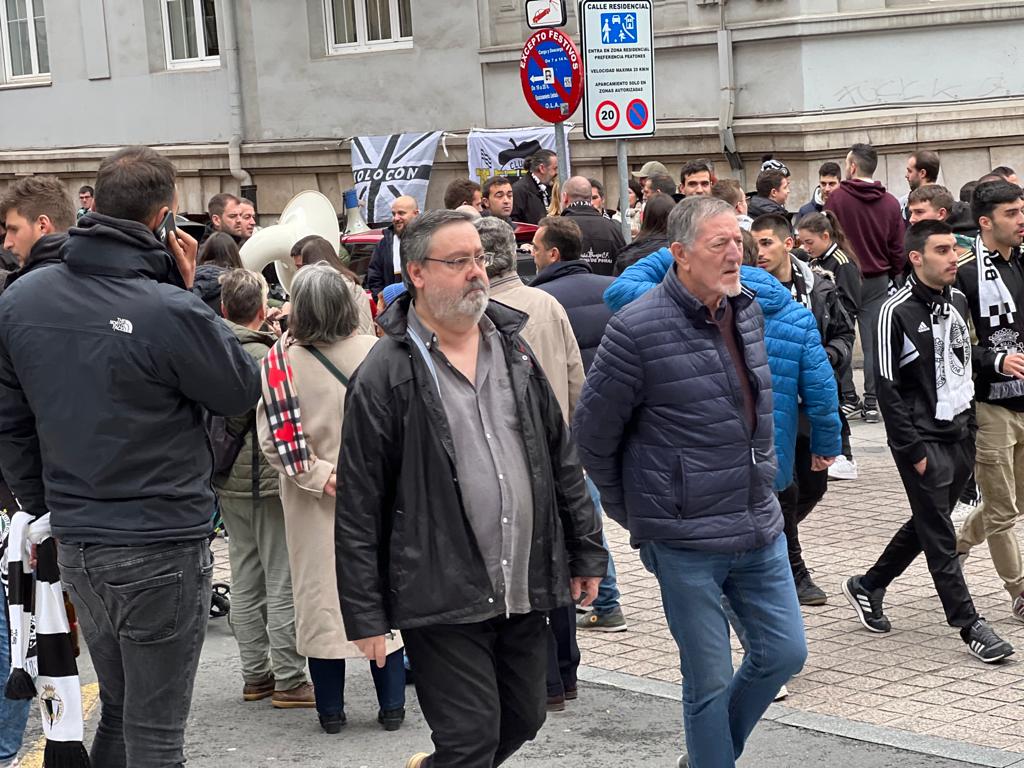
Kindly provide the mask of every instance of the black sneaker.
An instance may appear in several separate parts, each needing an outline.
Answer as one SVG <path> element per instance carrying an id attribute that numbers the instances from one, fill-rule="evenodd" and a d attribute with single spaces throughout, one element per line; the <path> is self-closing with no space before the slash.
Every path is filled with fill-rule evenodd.
<path id="1" fill-rule="evenodd" d="M 795 582 L 797 594 L 800 605 L 809 606 L 818 606 L 827 604 L 827 594 L 813 582 L 809 572 L 805 571 L 802 575 L 796 578 Z"/>
<path id="2" fill-rule="evenodd" d="M 861 416 L 863 408 L 860 398 L 854 398 L 856 399 L 845 400 L 841 406 L 841 411 L 847 420 Z"/>
<path id="3" fill-rule="evenodd" d="M 877 633 L 888 633 L 891 629 L 891 623 L 884 614 L 882 608 L 882 599 L 884 595 L 884 590 L 877 590 L 870 592 L 862 587 L 859 577 L 851 577 L 842 584 L 842 591 L 856 611 L 861 622 L 868 630 Z"/>
<path id="4" fill-rule="evenodd" d="M 873 400 L 864 400 L 864 409 L 861 418 L 869 424 L 878 424 L 881 418 L 879 415 L 879 403 Z"/>
<path id="5" fill-rule="evenodd" d="M 998 637 L 989 624 L 984 619 L 980 618 L 969 627 L 961 628 L 960 633 L 961 637 L 967 645 L 969 652 L 984 663 L 995 663 L 1013 654 L 1014 650 L 1010 643 Z"/>

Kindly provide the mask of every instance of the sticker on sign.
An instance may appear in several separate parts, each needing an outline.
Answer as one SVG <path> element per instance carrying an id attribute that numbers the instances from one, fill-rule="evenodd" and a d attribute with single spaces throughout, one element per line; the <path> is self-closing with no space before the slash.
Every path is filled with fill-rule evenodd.
<path id="1" fill-rule="evenodd" d="M 652 0 L 627 0 L 615 2 L 603 0 L 580 0 L 580 21 L 584 75 L 584 133 L 590 139 L 652 136 L 655 131 Z"/>

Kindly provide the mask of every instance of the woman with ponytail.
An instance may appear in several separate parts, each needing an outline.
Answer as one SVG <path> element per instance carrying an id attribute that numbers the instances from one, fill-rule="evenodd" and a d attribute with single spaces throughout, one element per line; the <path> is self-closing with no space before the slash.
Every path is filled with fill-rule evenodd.
<path id="1" fill-rule="evenodd" d="M 844 305 L 854 320 L 859 315 L 861 300 L 861 283 L 862 279 L 858 260 L 851 248 L 843 230 L 835 214 L 829 211 L 806 215 L 797 223 L 798 240 L 811 257 L 810 266 L 819 266 L 833 274 Z"/>
<path id="2" fill-rule="evenodd" d="M 811 257 L 810 263 L 812 267 L 820 267 L 833 275 L 841 303 L 854 322 L 860 313 L 862 277 L 858 259 L 850 247 L 841 225 L 832 211 L 807 214 L 796 224 L 799 242 Z M 853 381 L 852 361 L 847 363 L 837 372 L 840 394 L 842 421 L 843 453 L 829 469 L 829 477 L 838 480 L 857 479 L 858 469 L 852 455 L 849 426 L 847 420 L 861 414 L 862 405 Z"/>

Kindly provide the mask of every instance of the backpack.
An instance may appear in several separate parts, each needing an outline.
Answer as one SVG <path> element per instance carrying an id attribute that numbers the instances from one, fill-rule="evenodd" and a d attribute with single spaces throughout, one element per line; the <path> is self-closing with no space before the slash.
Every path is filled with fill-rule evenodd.
<path id="1" fill-rule="evenodd" d="M 215 476 L 228 474 L 236 461 L 244 443 L 245 435 L 250 432 L 255 423 L 255 412 L 243 430 L 237 434 L 233 434 L 229 431 L 227 417 L 216 415 L 207 411 L 204 420 L 213 455 L 213 467 Z"/>

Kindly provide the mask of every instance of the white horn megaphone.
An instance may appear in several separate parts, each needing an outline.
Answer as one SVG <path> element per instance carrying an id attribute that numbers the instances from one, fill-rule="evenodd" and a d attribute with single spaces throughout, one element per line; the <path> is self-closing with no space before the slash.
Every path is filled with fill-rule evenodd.
<path id="1" fill-rule="evenodd" d="M 318 191 L 306 190 L 293 197 L 286 206 L 277 224 L 265 227 L 256 232 L 241 246 L 240 253 L 243 266 L 249 270 L 260 272 L 270 263 L 274 263 L 278 279 L 285 291 L 289 294 L 296 270 L 290 255 L 293 245 L 306 236 L 315 235 L 323 237 L 337 250 L 340 244 L 340 229 L 336 211 L 328 198 Z"/>

